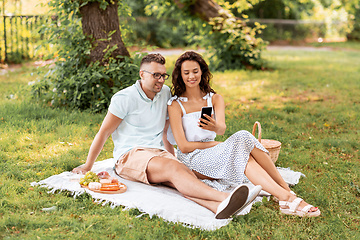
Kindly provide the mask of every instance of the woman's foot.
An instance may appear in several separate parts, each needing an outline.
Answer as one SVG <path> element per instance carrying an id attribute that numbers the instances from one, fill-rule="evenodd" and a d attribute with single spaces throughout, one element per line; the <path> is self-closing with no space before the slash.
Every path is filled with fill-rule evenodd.
<path id="1" fill-rule="evenodd" d="M 279 199 L 275 196 L 273 196 L 273 198 L 275 202 L 279 202 Z M 294 195 L 295 197 L 296 195 L 296 193 L 291 190 L 289 190 L 290 194 Z"/>
<path id="2" fill-rule="evenodd" d="M 302 217 L 306 216 L 311 217 L 315 217 L 320 215 L 321 213 L 319 209 L 307 203 L 302 199 L 292 195 L 289 199 L 288 201 L 279 201 L 280 209 L 281 213 L 292 215 L 296 215 Z"/>

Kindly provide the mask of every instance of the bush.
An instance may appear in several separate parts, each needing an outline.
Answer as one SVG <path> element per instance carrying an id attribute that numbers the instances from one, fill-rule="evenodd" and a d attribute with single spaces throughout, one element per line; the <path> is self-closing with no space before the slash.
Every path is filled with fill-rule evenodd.
<path id="1" fill-rule="evenodd" d="M 204 35 L 202 42 L 206 49 L 210 51 L 210 65 L 213 70 L 222 71 L 230 69 L 238 69 L 251 68 L 259 69 L 264 67 L 264 61 L 261 57 L 261 51 L 265 49 L 267 42 L 255 36 L 265 27 L 255 22 L 255 27 L 249 27 L 244 20 L 237 19 L 234 17 L 226 18 L 218 17 L 213 19 L 208 24 L 213 27 L 208 34 Z"/>
<path id="2" fill-rule="evenodd" d="M 358 5 L 353 7 L 353 14 L 354 18 L 353 23 L 353 27 L 352 31 L 347 35 L 348 39 L 360 40 L 360 4 Z"/>
<path id="3" fill-rule="evenodd" d="M 82 110 L 89 109 L 93 112 L 100 112 L 107 109 L 110 103 L 110 99 L 114 93 L 135 83 L 138 78 L 139 67 L 139 56 L 137 60 L 125 58 L 120 62 L 115 59 L 110 59 L 108 64 L 104 66 L 100 65 L 99 62 L 89 64 L 91 65 L 82 64 L 77 67 L 74 60 L 64 61 L 57 61 L 54 69 L 49 71 L 47 75 L 39 83 L 34 85 L 32 89 L 32 95 L 38 99 L 43 101 L 54 107 L 65 106 Z"/>
<path id="4" fill-rule="evenodd" d="M 12 52 L 7 53 L 7 59 L 6 59 L 8 63 L 12 63 L 17 64 L 24 62 L 24 60 L 25 60 L 29 59 L 29 55 L 25 52 L 17 50 Z"/>
<path id="5" fill-rule="evenodd" d="M 79 2 L 70 0 L 63 1 L 57 0 L 52 0 L 49 5 L 54 8 L 55 14 L 58 18 L 58 20 L 42 26 L 41 33 L 50 33 L 49 43 L 56 44 L 59 49 L 55 68 L 51 69 L 38 83 L 32 86 L 32 96 L 38 100 L 55 107 L 65 106 L 82 110 L 89 109 L 93 112 L 100 112 L 107 109 L 111 98 L 114 93 L 135 83 L 138 78 L 139 66 L 141 55 L 137 55 L 133 58 L 119 56 L 115 58 L 111 57 L 111 53 L 116 49 L 116 45 L 111 48 L 105 49 L 106 53 L 102 62 L 107 64 L 101 64 L 100 61 L 89 63 L 89 56 L 92 45 L 90 39 L 83 34 L 81 24 L 81 17 L 79 11 Z"/>

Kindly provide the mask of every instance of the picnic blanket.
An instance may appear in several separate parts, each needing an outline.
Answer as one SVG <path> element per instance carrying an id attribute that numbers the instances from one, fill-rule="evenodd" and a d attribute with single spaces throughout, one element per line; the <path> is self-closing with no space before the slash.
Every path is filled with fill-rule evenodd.
<path id="1" fill-rule="evenodd" d="M 41 181 L 31 183 L 32 186 L 46 187 L 50 189 L 49 193 L 65 191 L 69 191 L 73 193 L 74 198 L 86 192 L 91 195 L 96 202 L 104 205 L 109 204 L 113 208 L 120 205 L 125 207 L 124 210 L 135 208 L 144 213 L 138 216 L 145 214 L 149 214 L 150 218 L 155 215 L 167 221 L 177 223 L 181 223 L 189 227 L 196 228 L 200 228 L 204 230 L 216 230 L 229 223 L 232 219 L 219 220 L 214 218 L 214 213 L 192 201 L 185 198 L 177 190 L 161 185 L 147 185 L 142 183 L 130 181 L 120 177 L 113 171 L 113 159 L 108 159 L 103 161 L 95 162 L 92 171 L 96 173 L 102 171 L 106 171 L 112 176 L 116 176 L 119 180 L 127 186 L 127 192 L 119 194 L 107 194 L 97 193 L 81 187 L 78 181 L 83 175 L 75 174 L 71 172 L 64 172 L 58 175 L 55 175 Z M 279 169 L 279 170 L 286 182 L 292 185 L 297 184 L 300 178 L 303 174 L 286 169 Z M 271 196 L 263 190 L 254 202 L 261 201 L 263 196 Z M 238 214 L 243 215 L 250 212 L 252 204 Z M 250 187 L 254 186 L 250 183 L 246 185 Z"/>

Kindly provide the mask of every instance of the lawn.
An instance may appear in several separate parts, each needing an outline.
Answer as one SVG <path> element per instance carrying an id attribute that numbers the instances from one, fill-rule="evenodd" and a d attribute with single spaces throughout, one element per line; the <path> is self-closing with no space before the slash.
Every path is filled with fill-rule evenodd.
<path id="1" fill-rule="evenodd" d="M 345 42 L 324 42 L 320 43 L 316 42 L 307 44 L 313 46 L 318 47 L 329 47 L 340 50 L 359 51 L 360 49 L 360 41 L 347 41 Z"/>
<path id="2" fill-rule="evenodd" d="M 306 175 L 293 189 L 297 194 L 322 210 L 322 216 L 317 218 L 300 218 L 280 214 L 276 203 L 272 200 L 255 205 L 248 215 L 236 217 L 230 224 L 216 231 L 205 231 L 185 227 L 180 224 L 168 223 L 157 217 L 141 216 L 139 210 L 125 210 L 121 207 L 112 208 L 96 204 L 86 193 L 74 199 L 68 191 L 50 195 L 45 188 L 31 187 L 30 183 L 71 169 L 83 163 L 92 140 L 101 124 L 104 114 L 94 114 L 40 106 L 30 99 L 27 92 L 28 82 L 37 80 L 40 69 L 29 66 L 1 75 L 0 106 L 0 238 L 9 239 L 197 239 L 359 239 L 360 197 L 359 125 L 360 121 L 360 51 L 323 51 L 280 50 L 263 52 L 269 63 L 270 71 L 240 71 L 214 72 L 213 87 L 226 99 L 227 130 L 224 136 L 219 136 L 217 140 L 223 140 L 238 130 L 245 129 L 251 131 L 254 121 L 261 121 L 263 138 L 277 139 L 283 143 L 277 165 L 281 167 L 289 167 Z M 103 160 L 112 157 L 112 143 L 109 138 L 98 160 Z M 167 57 L 167 67 L 170 74 L 176 56 Z M 54 211 L 41 210 L 56 206 Z"/>

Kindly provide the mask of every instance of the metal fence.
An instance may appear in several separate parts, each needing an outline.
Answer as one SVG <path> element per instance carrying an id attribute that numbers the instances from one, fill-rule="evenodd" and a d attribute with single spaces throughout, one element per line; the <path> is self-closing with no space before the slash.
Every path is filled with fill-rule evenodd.
<path id="1" fill-rule="evenodd" d="M 41 44 L 41 40 L 45 37 L 38 32 L 38 27 L 47 22 L 51 20 L 51 18 L 47 16 L 37 15 L 13 15 L 11 16 L 2 16 L 0 19 L 0 62 L 6 62 L 15 63 L 23 61 L 23 60 L 32 59 L 39 57 L 44 53 L 36 50 L 37 46 Z"/>

